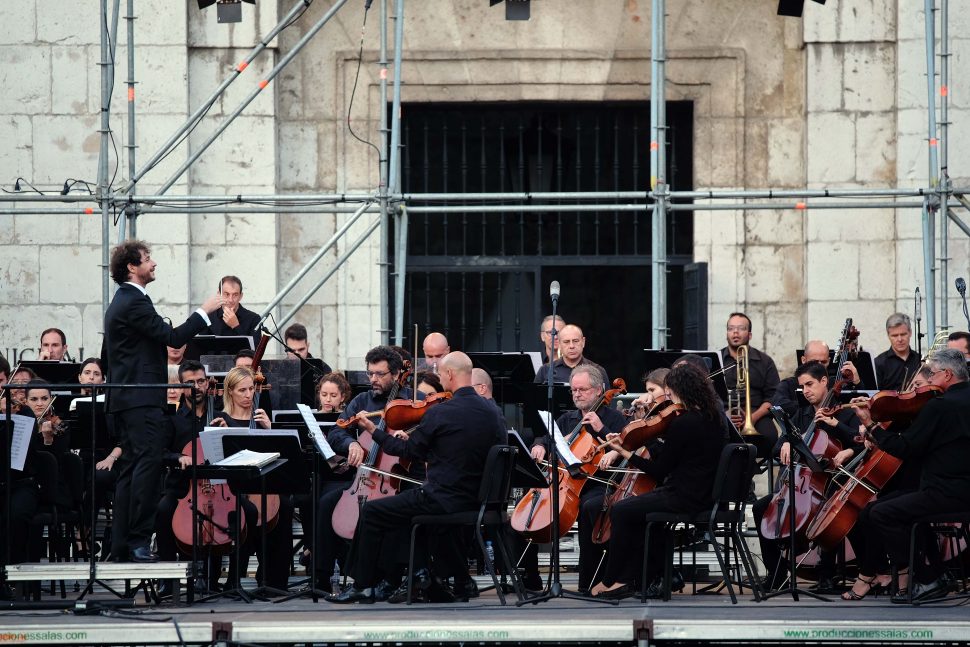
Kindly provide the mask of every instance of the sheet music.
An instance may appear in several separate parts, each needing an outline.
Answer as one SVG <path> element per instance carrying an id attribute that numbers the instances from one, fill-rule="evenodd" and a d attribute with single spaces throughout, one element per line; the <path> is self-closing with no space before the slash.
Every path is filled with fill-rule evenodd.
<path id="1" fill-rule="evenodd" d="M 30 417 L 12 414 L 13 432 L 10 447 L 10 466 L 12 470 L 23 471 L 34 425 L 35 419 Z M 0 422 L 6 422 L 6 414 L 0 414 Z"/>
<path id="2" fill-rule="evenodd" d="M 328 461 L 336 455 L 332 448 L 327 441 L 318 422 L 315 418 L 310 408 L 306 404 L 298 403 L 297 407 L 304 421 L 307 426 L 310 437 L 321 454 L 324 459 Z"/>
<path id="3" fill-rule="evenodd" d="M 557 451 L 561 458 L 568 466 L 577 465 L 582 462 L 573 454 L 569 445 L 566 441 L 552 416 L 551 412 L 540 410 L 538 413 L 546 428 L 553 437 Z"/>
<path id="4" fill-rule="evenodd" d="M 223 448 L 223 439 L 226 436 L 269 435 L 280 437 L 293 437 L 299 444 L 299 435 L 295 430 L 231 428 L 219 427 L 206 427 L 200 435 L 200 439 L 206 460 L 210 464 L 218 463 L 226 458 Z M 214 479 L 210 481 L 213 485 L 226 484 L 224 479 Z"/>
<path id="5" fill-rule="evenodd" d="M 69 406 L 68 412 L 76 411 L 78 402 L 83 401 L 89 403 L 92 401 L 91 396 L 81 396 L 72 400 Z M 97 403 L 104 403 L 105 401 L 106 394 L 102 393 L 97 395 L 95 399 Z"/>

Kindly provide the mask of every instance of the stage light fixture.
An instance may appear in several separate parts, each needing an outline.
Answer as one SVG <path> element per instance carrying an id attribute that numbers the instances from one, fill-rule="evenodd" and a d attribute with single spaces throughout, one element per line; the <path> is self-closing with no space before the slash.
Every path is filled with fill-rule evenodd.
<path id="1" fill-rule="evenodd" d="M 779 0 L 777 13 L 784 16 L 801 17 L 803 12 L 804 4 L 804 0 Z M 814 0 L 816 3 L 824 5 L 827 0 Z"/>
<path id="2" fill-rule="evenodd" d="M 214 4 L 217 6 L 217 23 L 233 23 L 242 21 L 241 2 L 246 2 L 250 4 L 255 4 L 255 0 L 198 0 L 199 9 L 204 9 Z"/>
<path id="3" fill-rule="evenodd" d="M 506 20 L 530 20 L 530 4 L 531 0 L 489 0 L 491 7 L 504 1 L 506 10 Z"/>

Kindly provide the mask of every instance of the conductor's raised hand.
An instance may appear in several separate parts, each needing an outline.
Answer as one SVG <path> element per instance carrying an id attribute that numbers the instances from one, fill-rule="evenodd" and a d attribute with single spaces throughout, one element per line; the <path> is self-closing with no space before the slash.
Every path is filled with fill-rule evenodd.
<path id="1" fill-rule="evenodd" d="M 216 294 L 206 299 L 200 307 L 205 312 L 210 314 L 215 312 L 223 305 L 224 301 L 223 296 Z"/>

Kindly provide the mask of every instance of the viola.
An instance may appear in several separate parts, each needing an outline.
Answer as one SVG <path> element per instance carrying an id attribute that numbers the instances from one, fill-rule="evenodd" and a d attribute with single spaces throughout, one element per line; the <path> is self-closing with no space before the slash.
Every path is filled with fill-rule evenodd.
<path id="1" fill-rule="evenodd" d="M 622 447 L 628 451 L 633 451 L 644 446 L 665 433 L 671 422 L 686 410 L 682 404 L 674 403 L 668 399 L 657 405 L 646 419 L 632 422 L 621 430 L 619 439 Z"/>
<path id="2" fill-rule="evenodd" d="M 597 464 L 604 453 L 594 437 L 580 421 L 565 438 L 573 455 L 580 459 L 579 469 L 582 476 L 572 475 L 558 460 L 550 459 L 551 469 L 560 469 L 558 494 L 559 524 L 555 538 L 563 537 L 577 520 L 579 512 L 581 491 L 584 484 L 597 470 Z M 553 528 L 552 487 L 530 489 L 517 504 L 510 520 L 512 528 L 527 538 L 546 543 L 553 540 Z M 609 404 L 615 396 L 626 392 L 626 384 L 620 377 L 613 381 L 614 388 L 606 391 L 594 404 L 590 411 L 595 411 Z"/>
<path id="3" fill-rule="evenodd" d="M 172 527 L 179 549 L 186 554 L 191 554 L 193 543 L 193 531 L 196 521 L 193 517 L 193 500 L 199 514 L 198 523 L 198 537 L 199 545 L 210 549 L 214 554 L 223 555 L 231 553 L 233 536 L 230 531 L 229 516 L 231 512 L 235 518 L 236 498 L 227 485 L 214 485 L 207 479 L 199 479 L 192 482 L 188 494 L 179 500 L 172 518 Z M 193 442 L 195 446 L 197 464 L 203 464 L 205 459 L 200 439 L 196 440 L 185 445 L 182 451 L 183 455 L 192 456 Z M 240 541 L 244 541 L 246 534 L 245 515 L 238 518 Z"/>
<path id="4" fill-rule="evenodd" d="M 367 457 L 358 469 L 353 482 L 342 494 L 334 510 L 332 517 L 333 530 L 339 536 L 346 539 L 353 539 L 359 517 L 360 507 L 368 501 L 395 495 L 399 490 L 402 478 L 406 476 L 407 464 L 398 457 L 383 452 L 370 432 L 362 432 L 356 440 L 367 452 Z M 392 385 L 388 395 L 388 403 L 393 402 L 406 382 L 410 371 L 410 364 L 405 361 L 405 367 L 400 376 Z M 392 428 L 382 414 L 378 429 Z"/>
<path id="5" fill-rule="evenodd" d="M 416 426 L 430 407 L 439 403 L 452 399 L 453 395 L 450 391 L 429 394 L 422 400 L 398 399 L 389 401 L 382 415 L 388 428 L 406 430 Z"/>
<path id="6" fill-rule="evenodd" d="M 829 478 L 826 473 L 814 473 L 806 466 L 793 464 L 780 473 L 776 483 L 776 490 L 765 512 L 760 528 L 762 536 L 768 539 L 787 539 L 794 533 L 798 545 L 807 545 L 805 533 L 808 524 L 816 517 L 826 498 L 826 491 Z M 847 318 L 841 335 L 839 347 L 836 356 L 839 362 L 834 385 L 819 405 L 819 409 L 825 410 L 831 407 L 845 382 L 844 364 L 857 349 L 859 331 L 853 326 L 851 318 Z M 814 456 L 831 460 L 842 449 L 840 444 L 829 437 L 827 433 L 817 427 L 817 419 L 813 421 L 802 437 Z M 789 501 L 789 479 L 794 479 L 795 501 Z M 790 506 L 794 503 L 794 528 L 791 524 Z"/>
<path id="7" fill-rule="evenodd" d="M 825 503 L 807 529 L 806 533 L 807 539 L 827 548 L 834 548 L 845 538 L 854 526 L 862 509 L 878 495 L 902 464 L 901 460 L 876 447 L 866 450 L 853 473 Z M 939 386 L 927 385 L 906 393 L 883 391 L 876 393 L 869 401 L 868 407 L 873 418 L 885 428 L 893 422 L 909 423 L 926 403 L 944 392 Z"/>

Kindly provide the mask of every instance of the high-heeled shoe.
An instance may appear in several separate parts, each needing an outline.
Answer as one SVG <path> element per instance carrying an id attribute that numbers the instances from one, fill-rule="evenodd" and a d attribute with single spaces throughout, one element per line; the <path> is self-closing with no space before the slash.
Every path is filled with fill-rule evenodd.
<path id="1" fill-rule="evenodd" d="M 861 601 L 869 595 L 876 597 L 888 590 L 887 584 L 876 582 L 879 576 L 877 575 L 867 578 L 861 575 L 857 578 L 856 583 L 861 582 L 866 586 L 866 590 L 860 594 L 855 591 L 855 583 L 851 589 L 842 594 L 842 599 L 848 601 Z"/>

